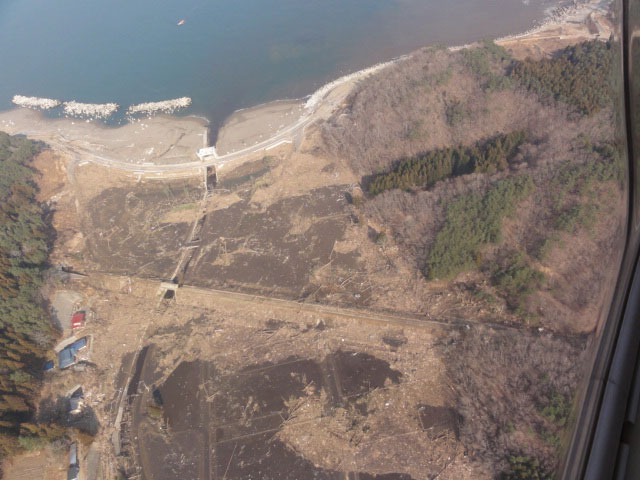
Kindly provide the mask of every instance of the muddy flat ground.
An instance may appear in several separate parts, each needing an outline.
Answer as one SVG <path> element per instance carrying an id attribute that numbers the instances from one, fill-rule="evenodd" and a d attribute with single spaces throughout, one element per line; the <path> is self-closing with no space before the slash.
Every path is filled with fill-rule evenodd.
<path id="1" fill-rule="evenodd" d="M 188 180 L 110 188 L 105 190 L 87 202 L 84 216 L 87 251 L 91 257 L 99 262 L 100 268 L 107 271 L 128 272 L 165 278 L 169 278 L 180 254 L 180 247 L 185 243 L 188 232 L 191 227 L 188 207 L 195 205 L 201 195 L 198 182 Z M 181 221 L 170 221 L 173 216 Z"/>
<path id="2" fill-rule="evenodd" d="M 71 166 L 71 179 L 57 200 L 56 227 L 66 245 L 60 249 L 59 256 L 79 271 L 92 271 L 170 280 L 175 276 L 181 284 L 238 291 L 336 305 L 425 314 L 435 317 L 460 317 L 469 307 L 459 302 L 459 297 L 445 294 L 446 286 L 426 282 L 400 254 L 400 248 L 390 241 L 380 242 L 381 227 L 367 220 L 352 199 L 361 193 L 356 185 L 357 177 L 339 160 L 326 159 L 307 152 L 313 148 L 313 135 L 299 152 L 289 145 L 277 149 L 270 155 L 227 166 L 218 175 L 216 185 L 205 193 L 202 175 L 197 172 L 189 178 L 152 179 L 114 172 L 95 165 Z M 471 295 L 468 300 L 475 315 L 489 315 L 476 309 Z"/>
<path id="3" fill-rule="evenodd" d="M 264 478 L 355 478 L 399 480 L 438 478 L 473 478 L 457 438 L 458 419 L 449 406 L 452 400 L 443 375 L 442 339 L 445 332 L 439 328 L 411 330 L 338 322 L 320 314 L 287 312 L 266 307 L 223 305 L 214 309 L 189 306 L 173 301 L 166 302 L 84 285 L 98 320 L 89 328 L 95 337 L 111 341 L 95 342 L 93 380 L 85 379 L 88 391 L 103 391 L 108 395 L 95 406 L 103 427 L 98 441 L 108 446 L 119 393 L 128 372 L 132 373 L 127 421 L 123 435 L 126 454 L 138 459 L 147 479 L 200 478 L 229 479 Z M 147 344 L 148 348 L 142 362 L 132 369 L 131 358 Z M 71 381 L 68 374 L 60 374 L 53 380 L 60 387 Z"/>
<path id="4" fill-rule="evenodd" d="M 355 251 L 346 253 L 334 252 L 334 245 L 344 237 L 345 231 L 352 222 L 346 203 L 345 195 L 348 185 L 331 186 L 312 190 L 303 195 L 286 198 L 263 208 L 250 202 L 250 190 L 240 188 L 232 189 L 232 180 L 221 181 L 221 189 L 228 185 L 239 199 L 227 208 L 214 210 L 206 215 L 200 234 L 203 242 L 207 241 L 194 256 L 184 283 L 204 286 L 227 287 L 243 286 L 260 290 L 270 290 L 277 289 L 288 296 L 299 297 L 318 289 L 310 286 L 312 270 L 330 264 L 347 272 L 357 272 L 359 254 Z"/>

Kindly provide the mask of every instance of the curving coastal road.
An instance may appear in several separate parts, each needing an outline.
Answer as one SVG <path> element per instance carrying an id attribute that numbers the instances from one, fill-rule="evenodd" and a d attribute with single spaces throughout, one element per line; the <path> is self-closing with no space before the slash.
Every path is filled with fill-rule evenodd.
<path id="1" fill-rule="evenodd" d="M 214 152 L 210 155 L 203 155 L 202 160 L 198 161 L 169 164 L 136 164 L 103 156 L 81 146 L 75 145 L 61 137 L 54 139 L 49 139 L 47 143 L 51 143 L 61 150 L 71 154 L 80 163 L 87 161 L 107 167 L 116 168 L 136 173 L 159 173 L 181 171 L 213 166 L 219 168 L 230 162 L 258 152 L 265 151 L 284 143 L 289 143 L 301 138 L 307 125 L 316 119 L 315 112 L 305 113 L 292 125 L 268 139 L 257 144 L 225 155 L 217 155 L 212 147 L 201 150 Z M 32 132 L 23 132 L 28 136 Z"/>

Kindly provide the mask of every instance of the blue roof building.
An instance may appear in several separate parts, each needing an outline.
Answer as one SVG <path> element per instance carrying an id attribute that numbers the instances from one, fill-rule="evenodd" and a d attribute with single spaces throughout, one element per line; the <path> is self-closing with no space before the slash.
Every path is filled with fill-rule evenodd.
<path id="1" fill-rule="evenodd" d="M 87 337 L 84 337 L 67 346 L 58 353 L 58 358 L 59 368 L 62 369 L 66 368 L 74 364 L 76 360 L 76 355 L 79 350 L 87 346 Z"/>
<path id="2" fill-rule="evenodd" d="M 75 352 L 67 346 L 66 348 L 59 352 L 58 356 L 59 364 L 59 368 L 62 369 L 66 368 L 73 364 L 75 360 Z"/>

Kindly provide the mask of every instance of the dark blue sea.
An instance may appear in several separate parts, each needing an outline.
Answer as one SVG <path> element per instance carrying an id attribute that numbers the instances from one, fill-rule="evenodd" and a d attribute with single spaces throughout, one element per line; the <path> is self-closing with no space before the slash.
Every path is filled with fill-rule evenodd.
<path id="1" fill-rule="evenodd" d="M 556 0 L 0 0 L 0 109 L 10 108 L 12 95 L 19 94 L 91 103 L 117 102 L 125 108 L 131 104 L 188 96 L 194 100 L 187 113 L 205 116 L 216 126 L 234 110 L 276 99 L 304 97 L 328 81 L 366 66 L 404 54 L 422 46 L 437 44 L 453 45 L 524 31 L 543 19 L 545 10 L 558 4 Z"/>

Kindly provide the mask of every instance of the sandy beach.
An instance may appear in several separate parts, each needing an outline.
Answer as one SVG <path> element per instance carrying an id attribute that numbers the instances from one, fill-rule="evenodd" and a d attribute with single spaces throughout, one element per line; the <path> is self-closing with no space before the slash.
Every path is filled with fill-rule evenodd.
<path id="1" fill-rule="evenodd" d="M 207 121 L 194 117 L 174 117 L 162 115 L 137 120 L 118 127 L 110 127 L 98 121 L 87 121 L 66 118 L 48 119 L 41 112 L 24 108 L 0 112 L 0 129 L 10 134 L 23 134 L 33 139 L 45 142 L 53 148 L 89 161 L 94 157 L 102 157 L 135 165 L 143 165 L 150 162 L 161 165 L 180 163 L 188 163 L 198 161 L 197 150 L 203 146 L 207 132 Z"/>
<path id="2" fill-rule="evenodd" d="M 228 118 L 218 132 L 218 139 L 216 143 L 216 149 L 219 155 L 224 155 L 253 145 L 271 137 L 284 129 L 304 113 L 304 103 L 300 100 L 281 100 L 237 111 Z"/>

